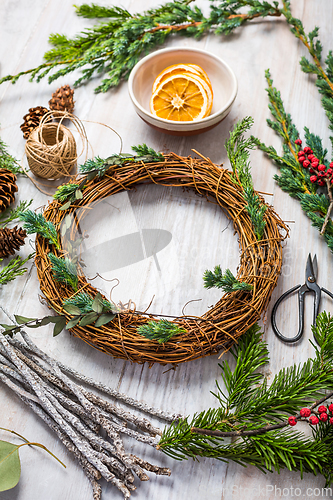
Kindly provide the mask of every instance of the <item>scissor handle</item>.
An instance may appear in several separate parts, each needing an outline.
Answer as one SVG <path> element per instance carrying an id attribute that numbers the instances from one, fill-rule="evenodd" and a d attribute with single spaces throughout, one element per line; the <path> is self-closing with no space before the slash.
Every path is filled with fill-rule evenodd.
<path id="1" fill-rule="evenodd" d="M 274 332 L 279 339 L 284 342 L 289 343 L 297 342 L 302 336 L 304 327 L 304 295 L 306 292 L 306 286 L 299 284 L 290 289 L 281 295 L 274 305 L 271 316 L 272 327 Z M 276 322 L 276 313 L 279 306 L 282 301 L 296 290 L 300 290 L 298 291 L 299 299 L 298 303 L 299 305 L 299 326 L 297 335 L 294 337 L 286 337 L 278 330 Z"/>

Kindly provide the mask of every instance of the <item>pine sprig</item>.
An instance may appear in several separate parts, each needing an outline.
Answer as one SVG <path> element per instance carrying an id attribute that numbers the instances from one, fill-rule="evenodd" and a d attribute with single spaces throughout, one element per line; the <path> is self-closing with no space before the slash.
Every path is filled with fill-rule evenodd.
<path id="1" fill-rule="evenodd" d="M 13 156 L 8 153 L 7 148 L 8 148 L 6 144 L 0 139 L 0 168 L 4 168 L 9 170 L 16 175 L 19 174 L 26 175 L 25 173 L 20 166 L 18 162 Z"/>
<path id="2" fill-rule="evenodd" d="M 72 297 L 64 300 L 63 305 L 65 306 L 72 305 L 76 307 L 80 310 L 81 314 L 89 313 L 93 311 L 94 298 L 89 295 L 88 293 L 84 292 L 80 292 Z M 116 307 L 104 298 L 101 303 L 102 305 L 102 313 L 109 312 L 116 312 Z"/>
<path id="3" fill-rule="evenodd" d="M 204 287 L 209 289 L 212 288 L 220 288 L 226 293 L 230 293 L 236 291 L 242 291 L 249 292 L 253 290 L 253 286 L 247 283 L 241 282 L 235 277 L 229 269 L 226 269 L 225 273 L 222 272 L 220 265 L 214 267 L 214 271 L 206 270 L 203 277 L 204 283 Z"/>
<path id="4" fill-rule="evenodd" d="M 301 471 L 301 478 L 304 472 L 320 473 L 324 475 L 328 486 L 333 483 L 333 461 L 331 455 L 333 440 L 332 426 L 328 423 L 320 422 L 318 428 L 314 427 L 312 439 L 292 430 L 289 424 L 288 416 L 297 414 L 295 420 L 308 420 L 297 413 L 301 407 L 310 406 L 310 412 L 333 396 L 333 391 L 327 393 L 328 388 L 332 389 L 333 377 L 333 318 L 324 312 L 318 318 L 317 324 L 313 329 L 320 346 L 315 346 L 315 356 L 304 363 L 281 370 L 274 378 L 272 384 L 268 386 L 266 377 L 260 371 L 270 362 L 267 344 L 261 340 L 261 331 L 256 325 L 233 347 L 231 353 L 236 363 L 234 370 L 226 360 L 220 365 L 225 386 L 223 391 L 217 381 L 217 396 L 219 408 L 210 408 L 190 418 L 183 419 L 164 430 L 158 447 L 167 454 L 177 459 L 204 457 L 212 457 L 224 461 L 232 460 L 241 465 L 253 465 L 263 471 L 278 471 L 282 468 Z M 225 438 L 231 436 L 235 438 L 231 444 L 225 443 Z"/>
<path id="5" fill-rule="evenodd" d="M 2 228 L 5 227 L 11 222 L 19 218 L 20 214 L 27 210 L 30 205 L 31 205 L 33 200 L 32 199 L 28 201 L 26 200 L 20 201 L 19 205 L 15 208 L 13 209 L 9 207 L 5 211 L 0 214 L 0 224 Z"/>
<path id="6" fill-rule="evenodd" d="M 23 259 L 19 256 L 17 256 L 10 260 L 8 264 L 1 269 L 0 270 L 0 285 L 4 285 L 13 280 L 17 277 L 23 275 L 27 270 L 27 268 L 23 267 L 29 259 L 30 260 L 35 254 L 30 254 L 27 258 Z"/>
<path id="7" fill-rule="evenodd" d="M 160 343 L 164 343 L 169 341 L 173 336 L 186 333 L 186 330 L 171 322 L 165 319 L 162 319 L 158 321 L 150 321 L 146 324 L 138 327 L 137 332 L 141 335 L 151 340 L 155 340 Z"/>
<path id="8" fill-rule="evenodd" d="M 49 252 L 48 257 L 50 259 L 52 266 L 52 270 L 54 279 L 59 282 L 72 287 L 75 292 L 78 288 L 78 271 L 77 264 L 73 263 L 68 257 L 63 258 L 57 257 L 53 254 Z"/>
<path id="9" fill-rule="evenodd" d="M 18 216 L 19 219 L 24 222 L 23 226 L 29 235 L 30 234 L 38 233 L 45 238 L 52 244 L 56 245 L 56 248 L 60 248 L 57 231 L 53 223 L 46 220 L 42 214 L 37 214 L 29 209 L 20 213 Z"/>
<path id="10" fill-rule="evenodd" d="M 235 180 L 243 190 L 243 197 L 247 204 L 246 209 L 251 219 L 257 239 L 262 239 L 266 223 L 264 217 L 267 207 L 260 199 L 258 195 L 254 191 L 249 160 L 250 151 L 256 146 L 256 139 L 252 137 L 245 139 L 243 134 L 249 130 L 253 124 L 253 117 L 246 117 L 238 122 L 230 133 L 230 136 L 225 145 L 228 157 L 232 167 Z"/>

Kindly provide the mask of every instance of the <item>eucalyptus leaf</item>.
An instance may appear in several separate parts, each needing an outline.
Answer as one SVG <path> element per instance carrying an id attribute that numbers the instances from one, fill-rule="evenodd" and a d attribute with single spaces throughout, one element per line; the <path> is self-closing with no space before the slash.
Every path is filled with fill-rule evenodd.
<path id="1" fill-rule="evenodd" d="M 6 330 L 10 331 L 16 329 L 16 326 L 14 325 L 0 324 L 0 326 L 1 326 Z"/>
<path id="2" fill-rule="evenodd" d="M 76 306 L 72 304 L 66 304 L 68 305 L 64 305 L 64 309 L 70 314 L 75 315 L 79 315 L 81 314 L 81 310 Z"/>
<path id="3" fill-rule="evenodd" d="M 102 314 L 97 320 L 95 323 L 95 325 L 97 328 L 102 326 L 108 323 L 114 319 L 116 315 L 115 314 L 107 313 L 106 314 Z"/>
<path id="4" fill-rule="evenodd" d="M 49 317 L 51 323 L 57 323 L 61 321 L 65 317 L 60 315 L 59 315 L 57 316 L 48 316 L 48 319 Z"/>
<path id="5" fill-rule="evenodd" d="M 83 198 L 83 194 L 81 190 L 77 189 L 75 192 L 75 195 L 76 199 L 81 199 Z"/>
<path id="6" fill-rule="evenodd" d="M 66 326 L 66 319 L 65 317 L 61 317 L 61 320 L 56 323 L 54 327 L 53 333 L 53 337 L 54 337 L 61 333 L 61 332 Z"/>
<path id="7" fill-rule="evenodd" d="M 102 297 L 100 293 L 97 293 L 92 303 L 92 310 L 99 314 L 102 313 L 103 310 Z"/>
<path id="8" fill-rule="evenodd" d="M 61 236 L 64 237 L 67 231 L 67 226 L 63 223 L 61 226 Z"/>
<path id="9" fill-rule="evenodd" d="M 18 315 L 14 315 L 15 319 L 18 324 L 24 324 L 31 321 L 36 321 L 36 318 L 31 318 Z"/>
<path id="10" fill-rule="evenodd" d="M 87 314 L 81 319 L 80 324 L 80 326 L 85 326 L 94 323 L 97 318 L 98 318 L 98 314 L 94 312 L 92 312 Z"/>
<path id="11" fill-rule="evenodd" d="M 8 442 L 4 441 L 0 441 L 0 492 L 8 490 L 15 487 L 18 482 L 20 478 L 21 470 L 20 460 L 18 450 L 18 446 Z"/>
<path id="12" fill-rule="evenodd" d="M 54 322 L 54 318 L 56 317 L 53 316 L 47 316 L 43 318 L 42 319 L 39 324 L 41 326 L 42 326 L 46 325 L 52 322 Z"/>
<path id="13" fill-rule="evenodd" d="M 71 228 L 72 224 L 72 216 L 69 214 L 67 214 L 64 219 L 63 223 L 67 228 L 67 229 Z"/>
<path id="14" fill-rule="evenodd" d="M 41 322 L 42 321 L 38 321 L 36 320 L 35 324 L 30 324 L 24 325 L 28 328 L 39 328 L 41 325 L 42 327 Z"/>
<path id="15" fill-rule="evenodd" d="M 71 205 L 71 201 L 66 202 L 64 205 L 61 206 L 59 210 L 67 210 Z"/>
<path id="16" fill-rule="evenodd" d="M 72 328 L 77 325 L 80 320 L 80 316 L 77 316 L 75 317 L 69 321 L 66 325 L 66 329 L 68 330 Z"/>
<path id="17" fill-rule="evenodd" d="M 87 180 L 89 181 L 93 179 L 97 176 L 97 171 L 94 171 L 90 172 L 87 176 Z"/>

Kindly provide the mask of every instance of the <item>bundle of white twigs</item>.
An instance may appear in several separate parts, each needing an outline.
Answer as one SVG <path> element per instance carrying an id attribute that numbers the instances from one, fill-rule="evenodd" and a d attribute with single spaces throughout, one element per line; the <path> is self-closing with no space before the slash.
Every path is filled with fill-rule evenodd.
<path id="1" fill-rule="evenodd" d="M 133 399 L 83 375 L 55 360 L 39 349 L 24 331 L 21 331 L 23 341 L 0 334 L 0 380 L 15 392 L 57 435 L 70 452 L 74 454 L 92 485 L 94 500 L 101 499 L 101 487 L 98 480 L 102 477 L 114 485 L 123 493 L 124 499 L 128 499 L 134 487 L 134 474 L 142 481 L 150 479 L 143 469 L 159 475 L 170 475 L 170 469 L 156 466 L 130 453 L 126 453 L 121 435 L 123 434 L 156 448 L 161 433 L 160 429 L 152 425 L 148 419 L 133 413 L 119 406 L 119 402 L 168 422 L 179 419 L 182 415 L 170 414 Z M 90 391 L 92 386 L 117 400 L 117 404 L 110 402 Z M 102 437 L 100 429 L 104 429 L 108 437 Z M 89 389 L 78 384 L 78 382 L 84 383 Z"/>

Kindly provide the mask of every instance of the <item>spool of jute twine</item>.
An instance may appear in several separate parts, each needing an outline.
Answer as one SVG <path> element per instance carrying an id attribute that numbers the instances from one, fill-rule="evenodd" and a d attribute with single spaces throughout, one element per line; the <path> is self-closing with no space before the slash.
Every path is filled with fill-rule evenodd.
<path id="1" fill-rule="evenodd" d="M 44 115 L 39 125 L 30 135 L 26 143 L 25 151 L 30 169 L 36 176 L 44 179 L 53 180 L 65 176 L 70 176 L 71 169 L 76 166 L 78 157 L 82 154 L 83 150 L 88 147 L 88 142 L 85 130 L 80 120 L 70 113 L 62 112 L 61 117 L 57 115 L 60 120 L 59 122 L 52 122 L 53 118 L 52 111 Z M 78 155 L 75 138 L 70 130 L 62 124 L 64 119 L 69 119 L 74 125 L 82 140 L 83 149 Z"/>

